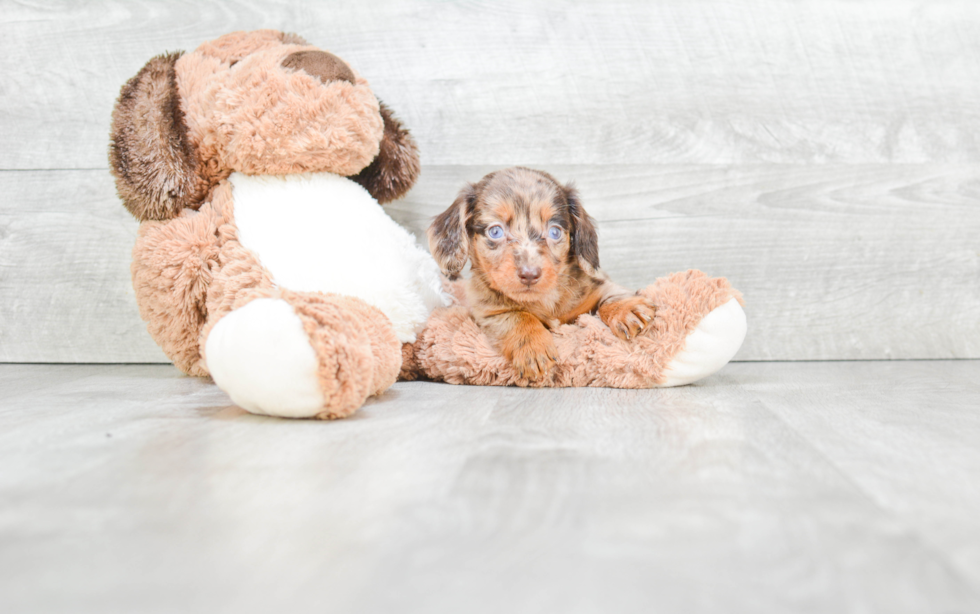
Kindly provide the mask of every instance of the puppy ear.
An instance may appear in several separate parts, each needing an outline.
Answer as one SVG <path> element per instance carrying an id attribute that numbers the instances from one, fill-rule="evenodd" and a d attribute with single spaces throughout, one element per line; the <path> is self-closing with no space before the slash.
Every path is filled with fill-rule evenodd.
<path id="1" fill-rule="evenodd" d="M 430 250 L 434 258 L 446 276 L 451 280 L 456 280 L 466 263 L 468 255 L 468 241 L 466 226 L 470 213 L 476 202 L 476 192 L 473 184 L 468 184 L 459 194 L 451 206 L 436 218 L 427 231 Z"/>
<path id="2" fill-rule="evenodd" d="M 379 152 L 370 165 L 351 178 L 364 187 L 379 203 L 383 204 L 400 198 L 414 185 L 420 170 L 419 154 L 414 140 L 410 134 L 393 115 L 390 109 L 379 101 L 381 115 L 384 122 L 384 132 Z"/>
<path id="3" fill-rule="evenodd" d="M 175 64 L 182 52 L 159 55 L 150 60 L 122 89 L 113 111 L 109 152 L 110 168 L 116 180 L 117 191 L 127 209 L 140 221 L 169 219 L 177 216 L 184 207 L 196 208 L 207 193 L 207 182 L 197 174 L 197 157 L 187 138 L 187 129 L 177 90 Z"/>
<path id="4" fill-rule="evenodd" d="M 562 188 L 566 199 L 573 226 L 571 233 L 572 250 L 579 259 L 581 265 L 589 265 L 582 268 L 589 272 L 599 268 L 598 244 L 597 232 L 594 225 L 594 221 L 587 213 L 582 206 L 579 194 L 572 184 L 568 184 Z"/>

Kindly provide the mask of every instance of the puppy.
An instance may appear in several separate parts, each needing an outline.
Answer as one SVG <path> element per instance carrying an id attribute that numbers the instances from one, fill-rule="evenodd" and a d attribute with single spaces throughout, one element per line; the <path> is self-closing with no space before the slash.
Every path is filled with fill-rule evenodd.
<path id="1" fill-rule="evenodd" d="M 467 292 L 473 316 L 487 335 L 496 340 L 502 353 L 525 379 L 538 380 L 550 373 L 558 356 L 549 328 L 574 321 L 580 314 L 598 312 L 599 317 L 620 339 L 629 340 L 644 331 L 653 318 L 656 308 L 649 300 L 611 282 L 600 269 L 594 222 L 581 206 L 578 193 L 570 184 L 563 186 L 548 173 L 517 167 L 487 174 L 480 182 L 464 187 L 452 205 L 436 218 L 428 230 L 430 250 L 449 280 L 457 279 L 468 259 L 472 267 Z"/>

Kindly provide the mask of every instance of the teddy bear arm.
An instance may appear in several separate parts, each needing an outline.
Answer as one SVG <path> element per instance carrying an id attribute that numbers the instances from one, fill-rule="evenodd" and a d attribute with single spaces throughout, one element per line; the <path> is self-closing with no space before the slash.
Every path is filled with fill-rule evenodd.
<path id="1" fill-rule="evenodd" d="M 204 205 L 199 212 L 187 211 L 178 217 L 164 221 L 148 221 L 141 223 L 133 250 L 131 267 L 132 281 L 139 310 L 151 336 L 180 370 L 193 376 L 207 376 L 208 372 L 201 355 L 199 344 L 200 332 L 207 319 L 206 301 L 208 288 L 218 261 L 218 241 L 216 216 L 209 205 Z"/>

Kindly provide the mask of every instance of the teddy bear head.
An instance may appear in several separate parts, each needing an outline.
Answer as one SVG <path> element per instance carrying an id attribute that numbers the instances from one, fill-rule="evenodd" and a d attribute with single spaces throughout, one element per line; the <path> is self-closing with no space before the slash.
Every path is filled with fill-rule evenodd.
<path id="1" fill-rule="evenodd" d="M 123 87 L 113 112 L 109 158 L 119 194 L 129 211 L 139 220 L 163 220 L 177 216 L 183 208 L 197 209 L 217 183 L 233 172 L 280 175 L 309 172 L 329 172 L 353 178 L 382 203 L 401 197 L 414 184 L 420 168 L 416 143 L 387 108 L 376 99 L 367 82 L 339 57 L 311 45 L 298 36 L 270 30 L 232 33 L 203 44 L 191 53 L 170 53 L 154 57 Z"/>

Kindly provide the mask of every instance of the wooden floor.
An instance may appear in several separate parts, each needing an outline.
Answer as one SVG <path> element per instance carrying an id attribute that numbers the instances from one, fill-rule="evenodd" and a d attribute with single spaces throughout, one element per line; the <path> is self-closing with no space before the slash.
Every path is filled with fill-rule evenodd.
<path id="1" fill-rule="evenodd" d="M 541 390 L 463 387 L 429 383 L 400 383 L 351 419 L 337 422 L 288 421 L 247 415 L 207 381 L 183 377 L 170 366 L 0 365 L 0 611 L 7 612 L 578 612 L 963 612 L 980 612 L 980 361 L 736 363 L 696 386 L 658 391 L 587 389 Z"/>

